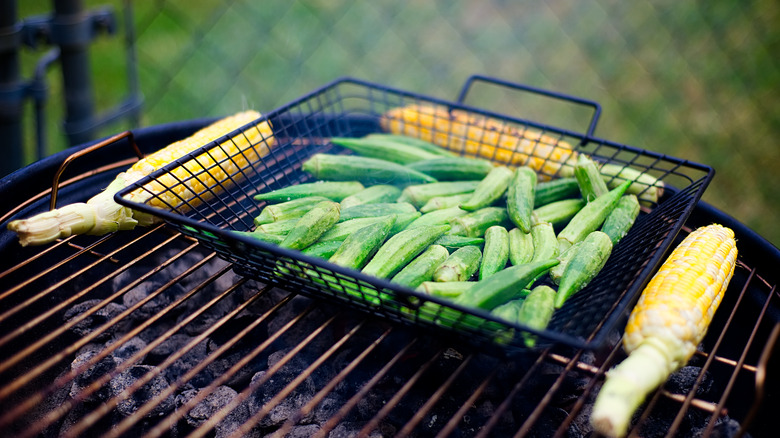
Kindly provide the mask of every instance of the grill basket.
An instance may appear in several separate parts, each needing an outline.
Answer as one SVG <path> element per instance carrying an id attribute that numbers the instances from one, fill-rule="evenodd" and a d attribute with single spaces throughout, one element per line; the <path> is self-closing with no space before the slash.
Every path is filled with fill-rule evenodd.
<path id="1" fill-rule="evenodd" d="M 125 206 L 160 217 L 182 233 L 191 236 L 233 264 L 238 273 L 328 301 L 340 302 L 386 319 L 426 329 L 433 329 L 483 350 L 506 354 L 526 350 L 520 332 L 537 334 L 537 349 L 555 344 L 588 349 L 601 348 L 611 330 L 626 317 L 629 309 L 662 261 L 715 172 L 707 166 L 600 139 L 592 136 L 601 108 L 595 103 L 574 97 L 480 76 L 469 78 L 456 101 L 448 101 L 349 78 L 340 79 L 262 116 L 273 125 L 274 137 L 268 155 L 233 172 L 236 156 L 215 162 L 206 152 L 255 129 L 252 123 L 202 147 L 116 193 L 115 200 Z M 499 319 L 487 312 L 463 307 L 323 260 L 234 233 L 254 229 L 253 219 L 266 204 L 252 200 L 256 194 L 296 184 L 314 181 L 311 175 L 301 170 L 301 164 L 316 152 L 350 153 L 327 142 L 333 136 L 360 136 L 380 131 L 379 117 L 389 109 L 412 104 L 434 104 L 496 119 L 520 130 L 534 129 L 559 142 L 566 141 L 595 160 L 631 167 L 661 179 L 667 187 L 658 202 L 645 206 L 628 234 L 616 245 L 605 267 L 593 281 L 556 311 L 546 330 L 538 330 Z M 594 108 L 594 114 L 586 133 L 514 117 L 463 104 L 466 96 L 475 80 Z M 162 208 L 131 200 L 131 192 L 146 192 L 154 200 L 164 201 L 163 194 L 178 193 L 176 203 Z M 195 159 L 202 167 L 171 183 L 171 171 Z M 216 184 L 206 184 L 207 176 L 229 174 Z M 271 140 L 263 139 L 255 146 L 262 151 Z M 177 190 L 186 187 L 200 187 L 200 191 Z"/>

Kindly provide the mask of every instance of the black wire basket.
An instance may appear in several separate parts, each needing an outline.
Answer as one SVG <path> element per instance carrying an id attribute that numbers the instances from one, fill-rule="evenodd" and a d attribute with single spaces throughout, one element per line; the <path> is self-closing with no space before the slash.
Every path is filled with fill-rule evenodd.
<path id="1" fill-rule="evenodd" d="M 509 353 L 528 349 L 520 333 L 535 334 L 538 348 L 557 344 L 592 350 L 603 346 L 610 331 L 618 327 L 663 259 L 715 173 L 707 166 L 593 137 L 601 107 L 596 102 L 482 76 L 470 77 L 454 102 L 350 78 L 339 79 L 263 116 L 259 121 L 268 121 L 273 126 L 273 138 L 262 137 L 252 145 L 266 155 L 243 165 L 245 154 L 230 154 L 226 145 L 245 138 L 257 123 L 251 123 L 183 157 L 116 193 L 117 203 L 162 218 L 181 233 L 190 235 L 234 265 L 237 273 L 330 302 L 340 302 L 385 319 L 454 336 L 478 348 Z M 322 260 L 235 232 L 254 230 L 253 220 L 266 204 L 252 199 L 256 194 L 315 180 L 300 167 L 314 153 L 351 153 L 329 142 L 329 137 L 358 137 L 381 131 L 380 119 L 388 110 L 412 104 L 426 104 L 502 122 L 519 130 L 535 130 L 556 142 L 566 142 L 597 161 L 633 168 L 662 180 L 665 186 L 662 197 L 645 205 L 630 232 L 615 246 L 608 261 L 597 277 L 556 311 L 546 329 L 539 330 L 500 319 L 486 311 L 466 307 Z M 465 104 L 467 95 L 476 81 L 586 108 L 593 112 L 586 132 L 582 133 Z M 462 149 L 460 154 L 485 157 L 484 151 Z M 523 159 L 552 160 L 548 156 L 531 154 Z M 506 150 L 492 156 L 495 160 L 516 153 Z M 140 203 L 132 194 L 144 193 L 148 199 Z M 541 178 L 554 178 L 558 175 L 542 173 Z M 218 160 L 210 151 L 222 150 Z"/>

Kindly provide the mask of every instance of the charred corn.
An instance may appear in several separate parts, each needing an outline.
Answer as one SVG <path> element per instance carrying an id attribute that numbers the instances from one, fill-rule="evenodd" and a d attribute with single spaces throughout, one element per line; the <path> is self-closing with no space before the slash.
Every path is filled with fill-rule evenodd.
<path id="1" fill-rule="evenodd" d="M 634 412 L 644 400 L 647 395 L 666 380 L 670 374 L 686 364 L 703 338 L 733 275 L 737 256 L 737 249 L 733 231 L 717 223 L 694 230 L 678 245 L 648 284 L 629 317 L 623 339 L 623 347 L 629 357 L 610 371 L 597 397 L 591 417 L 591 423 L 596 431 L 607 436 L 625 436 Z"/>
<path id="2" fill-rule="evenodd" d="M 137 225 L 150 225 L 158 220 L 154 217 L 114 203 L 113 195 L 125 187 L 204 145 L 217 140 L 229 133 L 259 118 L 260 114 L 254 111 L 244 111 L 219 120 L 184 139 L 176 142 L 140 160 L 124 172 L 120 173 L 108 187 L 85 203 L 75 203 L 25 219 L 8 222 L 8 229 L 17 233 L 21 246 L 44 244 L 76 234 L 100 235 L 115 231 L 132 229 Z M 238 175 L 253 161 L 266 154 L 273 141 L 272 128 L 268 122 L 263 121 L 224 141 L 202 154 L 131 194 L 130 199 L 137 202 L 147 202 L 152 206 L 169 209 L 179 206 L 186 202 L 193 205 L 203 201 L 204 196 L 218 192 L 226 181 Z"/>

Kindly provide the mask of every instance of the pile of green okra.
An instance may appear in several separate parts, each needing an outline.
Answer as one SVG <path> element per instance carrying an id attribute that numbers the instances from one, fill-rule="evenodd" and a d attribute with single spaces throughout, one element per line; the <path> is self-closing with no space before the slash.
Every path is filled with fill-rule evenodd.
<path id="1" fill-rule="evenodd" d="M 332 144 L 351 150 L 353 155 L 318 153 L 308 158 L 301 166 L 316 182 L 298 184 L 256 195 L 255 200 L 267 203 L 255 219 L 255 230 L 240 233 L 311 255 L 465 306 L 485 310 L 504 320 L 540 330 L 546 328 L 555 310 L 592 280 L 604 266 L 615 244 L 629 231 L 640 211 L 637 195 L 627 192 L 631 181 L 608 185 L 597 164 L 582 153 L 577 157 L 573 176 L 540 182 L 535 171 L 527 167 L 508 168 L 483 159 L 460 156 L 442 147 L 413 138 L 377 132 L 360 138 L 342 137 L 329 139 Z M 533 346 L 536 338 L 523 334 L 526 345 Z"/>

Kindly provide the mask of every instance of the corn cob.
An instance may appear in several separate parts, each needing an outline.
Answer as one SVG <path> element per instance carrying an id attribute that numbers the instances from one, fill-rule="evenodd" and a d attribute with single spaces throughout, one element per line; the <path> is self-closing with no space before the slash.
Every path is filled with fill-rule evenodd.
<path id="1" fill-rule="evenodd" d="M 254 111 L 245 111 L 222 119 L 198 131 L 189 137 L 171 144 L 160 150 L 140 160 L 124 172 L 120 173 L 106 189 L 85 203 L 75 203 L 25 219 L 8 222 L 8 229 L 17 233 L 22 246 L 44 244 L 76 234 L 100 235 L 115 231 L 132 229 L 137 225 L 148 226 L 158 221 L 156 217 L 133 210 L 115 203 L 113 197 L 116 192 L 173 161 L 259 118 L 260 114 Z M 129 199 L 138 202 L 147 202 L 151 206 L 163 208 L 174 208 L 186 202 L 193 205 L 203 201 L 203 196 L 217 192 L 225 181 L 238 175 L 253 161 L 266 154 L 273 141 L 271 125 L 263 121 L 180 166 L 131 194 Z"/>
<path id="2" fill-rule="evenodd" d="M 395 134 L 401 134 L 427 141 L 468 156 L 479 156 L 500 164 L 511 166 L 529 166 L 539 173 L 540 181 L 546 181 L 556 177 L 573 177 L 578 154 L 569 142 L 531 129 L 518 128 L 500 120 L 480 116 L 461 110 L 449 110 L 443 106 L 420 104 L 411 104 L 406 106 L 393 108 L 383 114 L 380 123 L 383 130 Z M 626 180 L 634 181 L 627 193 L 637 194 L 640 200 L 656 204 L 663 191 L 665 183 L 651 175 L 627 166 L 608 163 L 598 169 L 611 189 Z"/>
<path id="3" fill-rule="evenodd" d="M 623 347 L 629 357 L 607 374 L 607 378 L 598 395 L 592 412 L 591 423 L 596 431 L 607 436 L 623 436 L 626 432 L 633 413 L 649 393 L 666 380 L 670 374 L 686 364 L 702 340 L 734 273 L 737 249 L 733 231 L 717 223 L 694 230 L 678 245 L 648 284 L 629 317 L 623 339 Z"/>
<path id="4" fill-rule="evenodd" d="M 405 107 L 394 108 L 384 114 L 380 122 L 384 130 L 396 134 L 402 134 L 428 141 L 454 151 L 489 159 L 495 162 L 515 166 L 527 165 L 547 178 L 558 173 L 562 165 L 576 156 L 571 145 L 565 141 L 528 129 L 521 130 L 495 119 L 480 117 L 458 110 L 448 111 L 445 107 L 413 104 Z M 573 170 L 574 161 L 569 163 Z"/>

